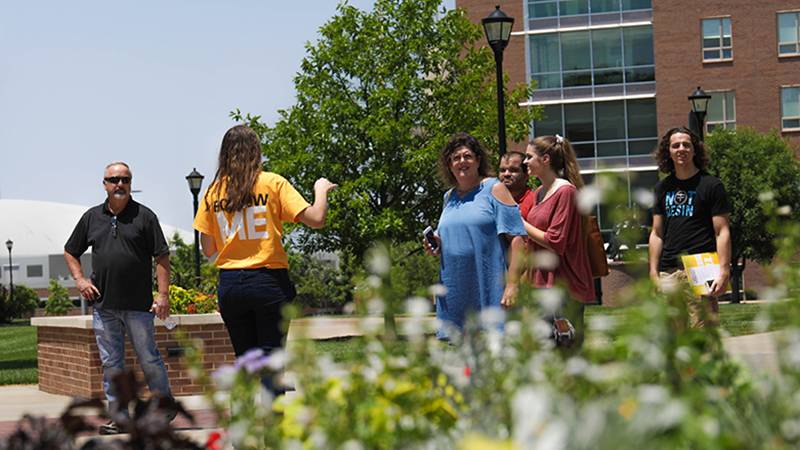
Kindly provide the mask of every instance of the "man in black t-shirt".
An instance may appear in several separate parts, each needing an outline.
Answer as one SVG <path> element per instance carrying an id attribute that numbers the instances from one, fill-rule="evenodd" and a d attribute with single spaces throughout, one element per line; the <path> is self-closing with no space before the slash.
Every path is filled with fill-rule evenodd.
<path id="1" fill-rule="evenodd" d="M 89 209 L 81 218 L 65 246 L 65 260 L 82 296 L 95 302 L 93 310 L 93 326 L 103 368 L 103 388 L 108 400 L 112 421 L 100 427 L 100 434 L 114 434 L 120 431 L 118 423 L 128 418 L 127 405 L 120 404 L 111 379 L 124 369 L 125 337 L 128 333 L 151 393 L 171 398 L 171 392 L 165 366 L 155 343 L 153 315 L 165 320 L 169 314 L 169 250 L 157 217 L 151 210 L 132 199 L 130 194 L 132 174 L 127 164 L 115 161 L 106 167 L 103 182 L 108 199 L 102 204 Z M 92 274 L 90 280 L 84 277 L 79 257 L 90 247 L 92 248 Z M 155 257 L 158 297 L 153 300 L 152 264 Z"/>
<path id="2" fill-rule="evenodd" d="M 692 293 L 689 305 L 690 320 L 693 327 L 703 327 L 707 321 L 716 324 L 718 307 L 716 298 L 725 292 L 730 275 L 731 241 L 728 215 L 731 209 L 728 197 L 720 180 L 706 173 L 704 169 L 708 162 L 703 144 L 695 134 L 684 127 L 670 129 L 662 138 L 655 155 L 661 171 L 670 174 L 656 185 L 653 213 L 653 225 L 649 240 L 649 267 L 650 277 L 661 286 L 686 282 L 686 277 L 680 255 L 717 252 L 720 265 L 720 274 L 709 286 L 709 299 L 696 299 Z"/>

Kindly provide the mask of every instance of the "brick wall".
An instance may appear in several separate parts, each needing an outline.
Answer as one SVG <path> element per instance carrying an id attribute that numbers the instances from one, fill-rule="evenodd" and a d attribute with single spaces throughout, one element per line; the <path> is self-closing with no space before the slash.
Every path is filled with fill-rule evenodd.
<path id="1" fill-rule="evenodd" d="M 103 398 L 102 383 L 102 367 L 89 316 L 73 317 L 85 327 L 61 326 L 42 325 L 49 319 L 34 319 L 34 323 L 38 328 L 38 355 L 39 389 L 45 392 L 62 395 Z M 217 314 L 218 323 L 180 324 L 176 329 L 169 331 L 161 325 L 156 326 L 156 339 L 159 350 L 166 365 L 171 387 L 174 395 L 191 395 L 201 393 L 201 387 L 193 383 L 181 356 L 169 356 L 168 349 L 179 347 L 175 334 L 180 330 L 191 339 L 203 340 L 204 350 L 203 368 L 210 373 L 223 365 L 234 363 L 235 358 L 227 332 Z M 125 361 L 126 367 L 134 367 L 138 378 L 144 384 L 144 378 L 136 360 L 132 346 L 127 339 Z M 57 319 L 62 321 L 68 319 L 62 317 Z"/>
<path id="2" fill-rule="evenodd" d="M 786 58 L 777 56 L 777 25 L 776 12 L 797 8 L 799 4 L 796 0 L 722 1 L 671 0 L 673 1 L 653 1 L 654 21 L 653 30 L 657 85 L 658 129 L 663 131 L 686 122 L 690 108 L 687 98 L 699 84 L 706 92 L 716 90 L 734 90 L 736 94 L 736 126 L 750 126 L 762 132 L 781 128 L 780 86 L 800 83 L 800 57 Z M 730 15 L 732 28 L 733 61 L 703 63 L 701 51 L 701 19 Z M 793 141 L 795 145 L 800 145 L 800 132 L 784 132 L 783 136 Z"/>

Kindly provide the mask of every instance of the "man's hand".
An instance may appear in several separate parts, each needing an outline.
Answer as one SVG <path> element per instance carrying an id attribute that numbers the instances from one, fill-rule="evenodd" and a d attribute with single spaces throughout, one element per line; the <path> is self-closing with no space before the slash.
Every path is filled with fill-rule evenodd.
<path id="1" fill-rule="evenodd" d="M 714 280 L 709 288 L 709 296 L 716 297 L 720 296 L 726 292 L 729 279 L 729 274 L 722 273 Z"/>
<path id="2" fill-rule="evenodd" d="M 84 298 L 88 300 L 94 300 L 100 297 L 100 293 L 96 286 L 89 280 L 85 278 L 81 277 L 81 278 L 76 279 L 76 286 L 79 291 Z"/>
<path id="3" fill-rule="evenodd" d="M 161 320 L 165 320 L 169 316 L 170 306 L 169 302 L 168 295 L 164 294 L 158 294 L 151 307 L 150 311 L 154 313 Z"/>

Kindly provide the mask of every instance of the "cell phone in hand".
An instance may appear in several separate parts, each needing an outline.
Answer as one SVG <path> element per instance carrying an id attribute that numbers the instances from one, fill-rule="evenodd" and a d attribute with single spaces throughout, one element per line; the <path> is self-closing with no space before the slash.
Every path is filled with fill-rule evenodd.
<path id="1" fill-rule="evenodd" d="M 438 243 L 434 236 L 434 231 L 432 227 L 428 226 L 423 232 L 423 235 L 427 241 L 433 251 L 436 251 L 438 248 Z"/>

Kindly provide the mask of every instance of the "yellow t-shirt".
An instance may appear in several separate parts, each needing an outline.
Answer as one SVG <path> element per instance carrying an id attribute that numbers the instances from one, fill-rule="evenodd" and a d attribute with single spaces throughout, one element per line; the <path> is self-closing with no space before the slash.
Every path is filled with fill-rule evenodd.
<path id="1" fill-rule="evenodd" d="M 298 215 L 310 205 L 285 178 L 274 173 L 262 172 L 256 182 L 251 203 L 242 210 L 234 213 L 225 212 L 221 207 L 220 203 L 224 204 L 226 198 L 225 185 L 221 188 L 218 195 L 214 192 L 216 183 L 209 187 L 207 194 L 201 199 L 193 227 L 200 232 L 213 237 L 218 253 L 215 265 L 222 269 L 277 268 L 288 268 L 288 259 L 282 245 L 283 228 L 281 222 L 296 222 Z"/>

